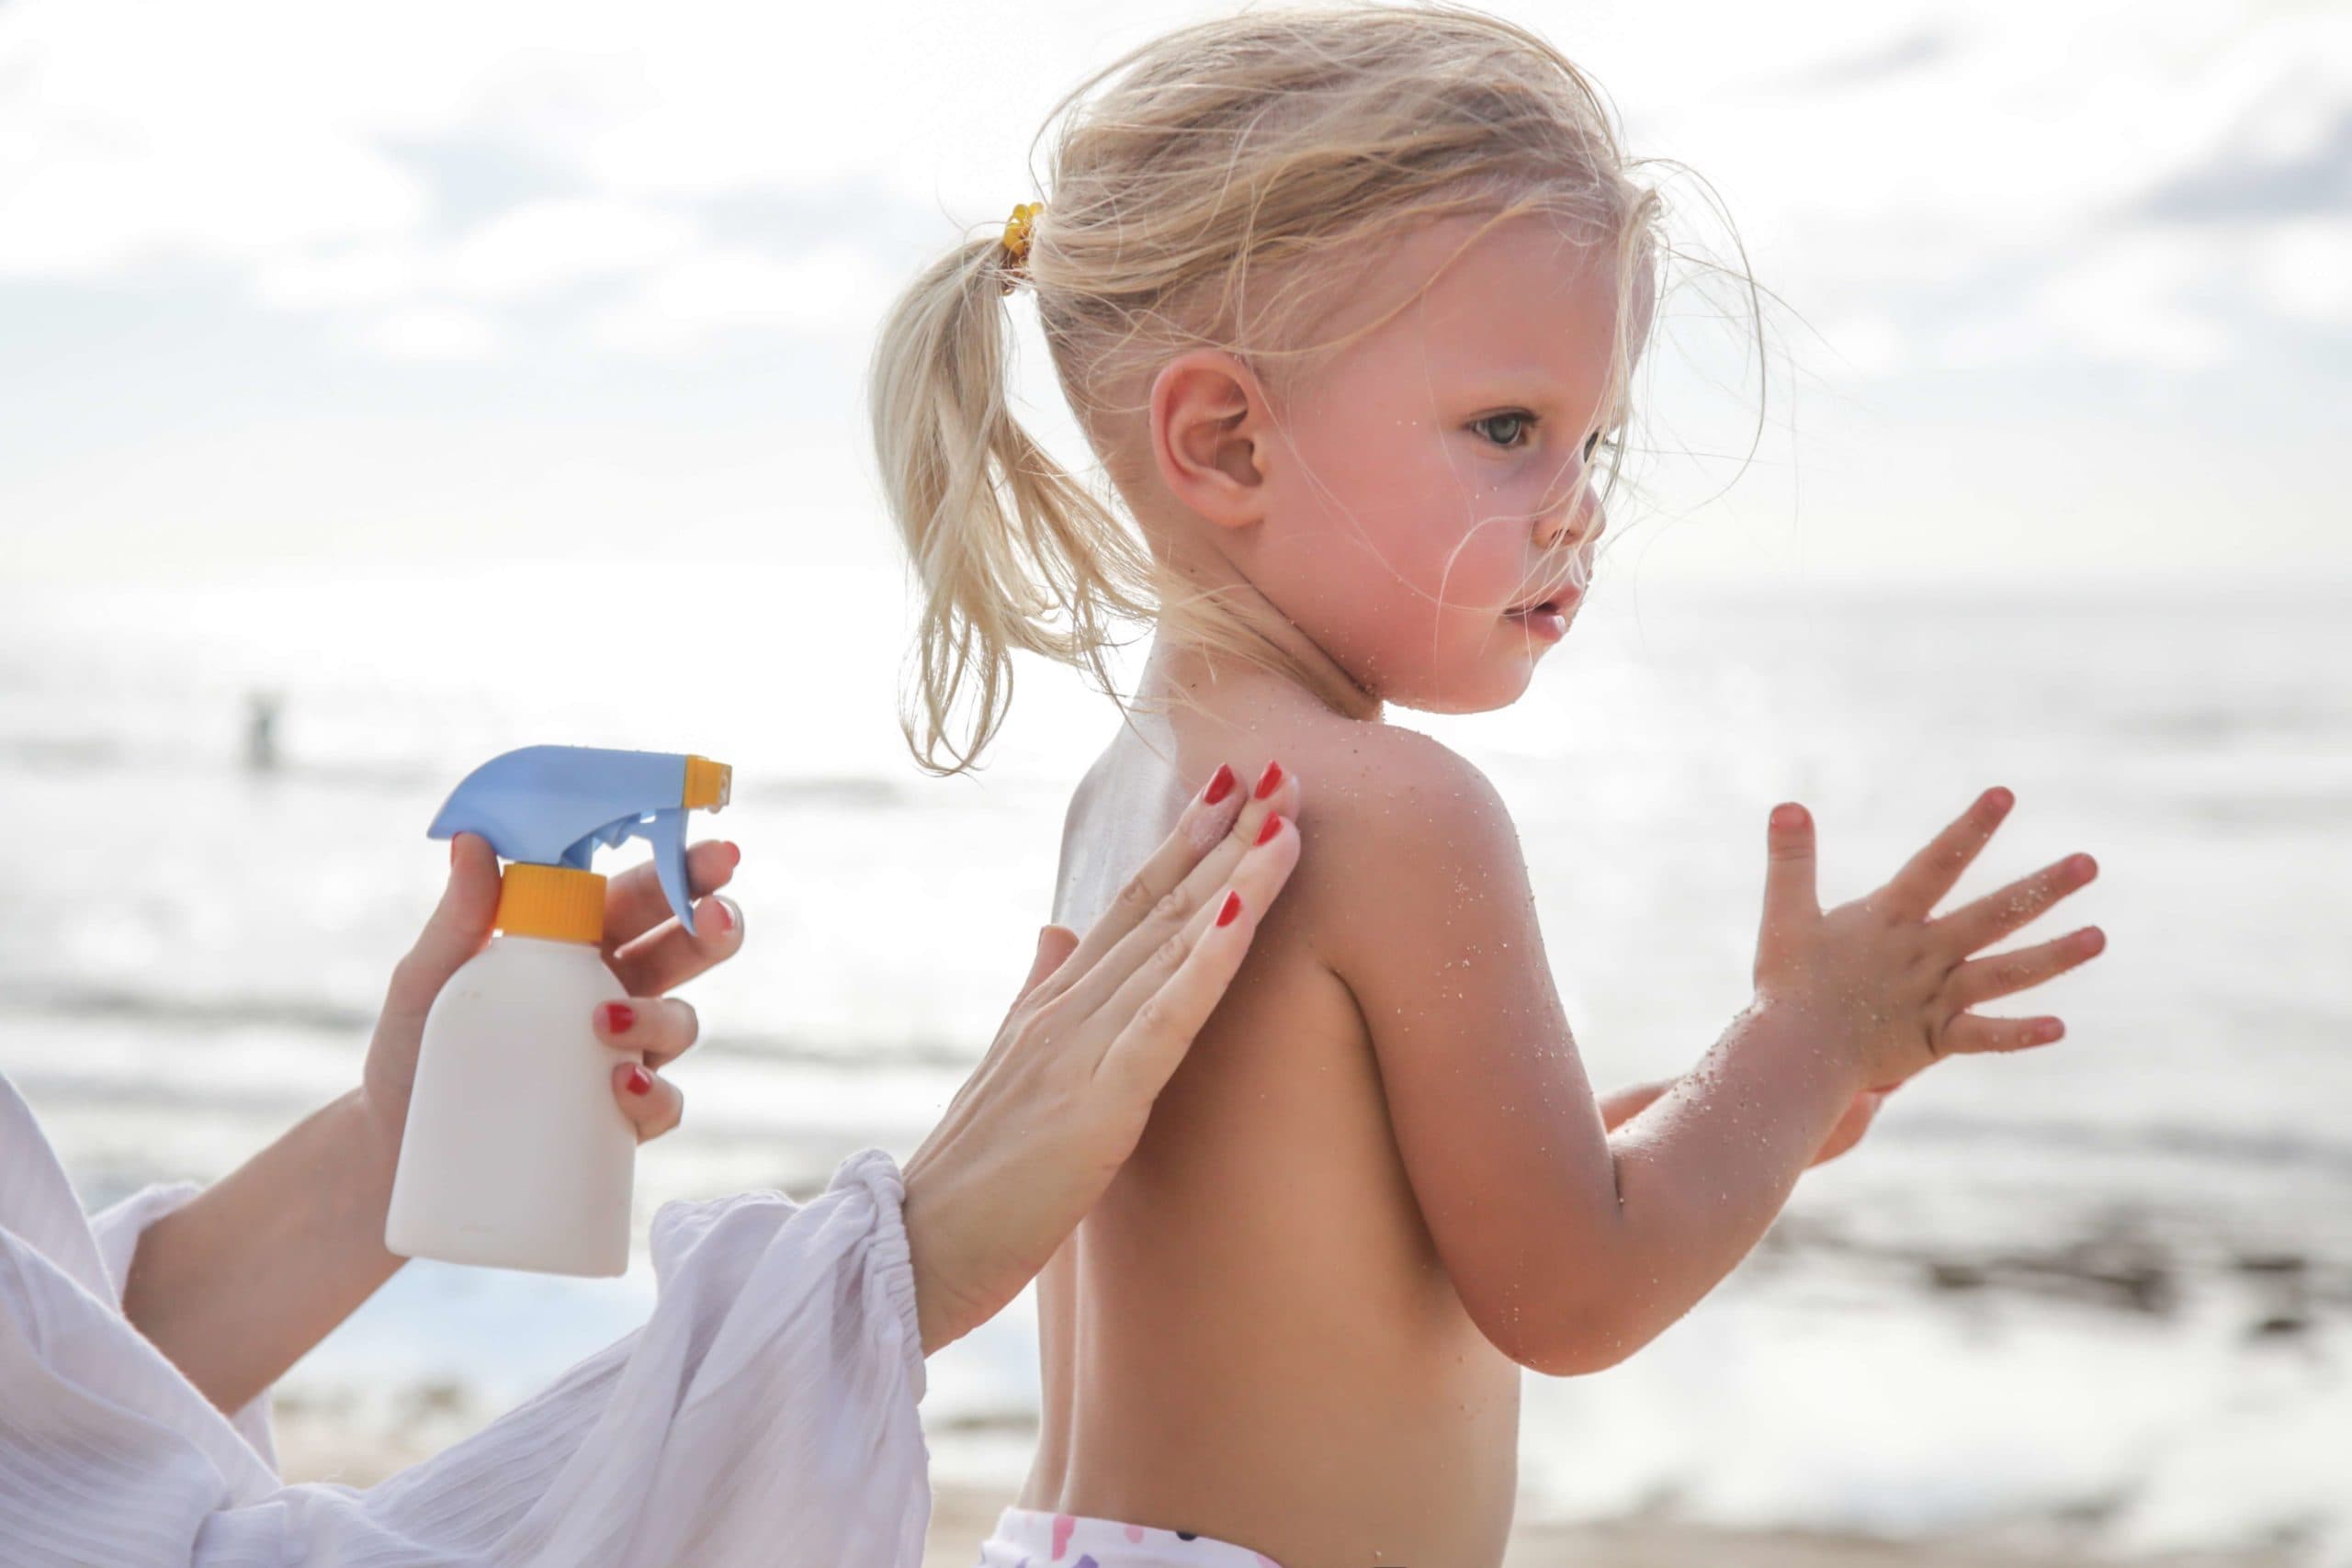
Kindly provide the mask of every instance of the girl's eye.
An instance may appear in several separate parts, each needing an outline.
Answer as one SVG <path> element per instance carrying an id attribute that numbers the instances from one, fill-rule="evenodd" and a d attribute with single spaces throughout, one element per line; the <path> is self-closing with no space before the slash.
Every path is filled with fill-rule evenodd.
<path id="1" fill-rule="evenodd" d="M 1483 417 L 1474 422 L 1472 428 L 1485 435 L 1498 446 L 1511 450 L 1521 445 L 1518 437 L 1534 424 L 1533 417 L 1526 412 L 1515 411 Z M 1507 434 L 1498 435 L 1492 429 L 1496 426 L 1503 426 Z"/>

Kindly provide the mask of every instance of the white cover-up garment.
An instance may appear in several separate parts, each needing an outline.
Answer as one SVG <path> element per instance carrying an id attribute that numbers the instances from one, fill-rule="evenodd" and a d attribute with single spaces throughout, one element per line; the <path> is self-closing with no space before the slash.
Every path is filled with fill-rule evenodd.
<path id="1" fill-rule="evenodd" d="M 646 1325 L 575 1366 L 548 1389 L 440 1455 L 364 1491 L 329 1483 L 286 1484 L 277 1474 L 265 1394 L 225 1418 L 121 1314 L 120 1292 L 141 1230 L 201 1190 L 191 1182 L 155 1185 L 87 1218 L 28 1105 L 0 1075 L 0 1564 L 114 1568 L 369 1568 L 525 1564 L 800 1568 L 919 1568 L 930 1514 L 927 1454 L 917 1414 L 925 1382 L 898 1167 L 879 1147 L 852 1154 L 806 1205 L 770 1190 L 662 1206 L 651 1225 L 658 1299 Z"/>

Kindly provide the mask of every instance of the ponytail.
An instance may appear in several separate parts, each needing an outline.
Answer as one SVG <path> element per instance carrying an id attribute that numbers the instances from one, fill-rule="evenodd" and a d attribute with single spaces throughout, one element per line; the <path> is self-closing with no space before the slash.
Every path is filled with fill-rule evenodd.
<path id="1" fill-rule="evenodd" d="M 882 327 L 869 373 L 869 416 L 886 499 L 925 594 L 918 645 L 919 680 L 902 701 L 901 728 L 921 766 L 936 774 L 953 774 L 972 767 L 1002 722 L 1012 694 L 1012 650 L 1022 649 L 1086 670 L 1105 691 L 1112 686 L 1104 658 L 1115 620 L 1148 617 L 1149 556 L 1107 505 L 1045 452 L 1012 416 L 1004 384 L 1011 348 L 1004 299 L 1017 274 L 1001 240 L 968 241 L 924 271 L 898 299 Z"/>

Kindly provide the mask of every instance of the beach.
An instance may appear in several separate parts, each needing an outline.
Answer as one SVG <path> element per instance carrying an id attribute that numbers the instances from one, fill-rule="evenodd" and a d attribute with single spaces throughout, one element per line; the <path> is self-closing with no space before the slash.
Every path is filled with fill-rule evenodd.
<path id="1" fill-rule="evenodd" d="M 1823 1531 L 1713 1529 L 1674 1521 L 1627 1517 L 1590 1524 L 1529 1523 L 1513 1530 L 1503 1568 L 1688 1568 L 1694 1564 L 1729 1564 L 1743 1568 L 2069 1568 L 2091 1564 L 2117 1568 L 2283 1568 L 2296 1559 L 2287 1552 L 2184 1553 L 2121 1560 L 2019 1538 L 2031 1532 L 1981 1531 L 1973 1539 L 1904 1540 Z M 320 1412 L 298 1410 L 278 1419 L 281 1467 L 289 1480 L 329 1480 L 361 1487 L 429 1454 L 429 1445 L 402 1446 L 379 1436 L 356 1446 L 345 1429 Z M 1017 1486 L 985 1487 L 950 1482 L 934 1488 L 923 1568 L 973 1568 L 978 1544 L 1019 1491 Z"/>
<path id="2" fill-rule="evenodd" d="M 2077 849 L 2098 856 L 2102 876 L 2030 936 L 2100 923 L 2110 952 L 2027 1004 L 2069 1021 L 2060 1047 L 1939 1070 L 1894 1096 L 1859 1150 L 1806 1176 L 1764 1242 L 1709 1296 L 1635 1357 L 1591 1378 L 1524 1382 L 1518 1563 L 2352 1562 L 2352 998 L 2341 976 L 2352 878 L 2352 595 L 2323 584 L 2256 593 L 1880 592 L 1770 599 L 1603 587 L 1527 699 L 1493 716 L 1407 716 L 1485 769 L 1517 819 L 1555 979 L 1591 1077 L 1612 1088 L 1688 1066 L 1745 1002 L 1769 807 L 1800 798 L 1821 823 L 1823 902 L 1855 897 L 1991 784 L 2017 791 L 2017 811 L 1955 896 L 1965 899 Z M 746 956 L 694 987 L 703 1042 L 674 1067 L 686 1122 L 639 1157 L 639 1238 L 660 1203 L 763 1186 L 803 1196 L 860 1147 L 909 1156 L 988 1043 L 1046 911 L 1066 792 L 1116 718 L 1103 699 L 1040 671 L 985 775 L 925 780 L 897 750 L 893 626 L 845 653 L 744 593 L 737 684 L 681 693 L 656 663 L 581 690 L 555 654 L 416 646 L 416 584 L 175 589 L 148 612 L 120 592 L 0 597 L 0 809 L 45 836 L 0 885 L 0 1066 L 28 1098 L 92 1207 L 154 1180 L 214 1178 L 356 1078 L 385 978 L 438 893 L 447 856 L 423 831 L 450 784 L 498 750 L 544 740 L 700 751 L 735 764 L 735 805 L 699 831 L 741 843 Z M 288 1473 L 366 1478 L 455 1441 L 644 1319 L 655 1298 L 642 1250 L 620 1280 L 574 1280 L 417 1263 L 405 1269 L 279 1385 Z M 1035 1428 L 1035 1315 L 1031 1296 L 932 1360 L 924 1410 L 945 1563 L 1019 1485 Z M 780 706 L 764 671 L 839 669 Z M 475 605 L 436 584 L 433 601 L 494 626 L 494 587 Z"/>

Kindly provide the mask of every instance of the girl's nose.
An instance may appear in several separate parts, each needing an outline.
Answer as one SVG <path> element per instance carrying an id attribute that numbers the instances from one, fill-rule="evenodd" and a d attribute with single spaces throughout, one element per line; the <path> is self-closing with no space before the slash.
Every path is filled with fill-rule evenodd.
<path id="1" fill-rule="evenodd" d="M 1587 491 L 1578 496 L 1575 505 L 1544 513 L 1538 522 L 1534 542 L 1542 547 L 1585 546 L 1597 539 L 1606 529 L 1606 514 L 1598 499 Z"/>

